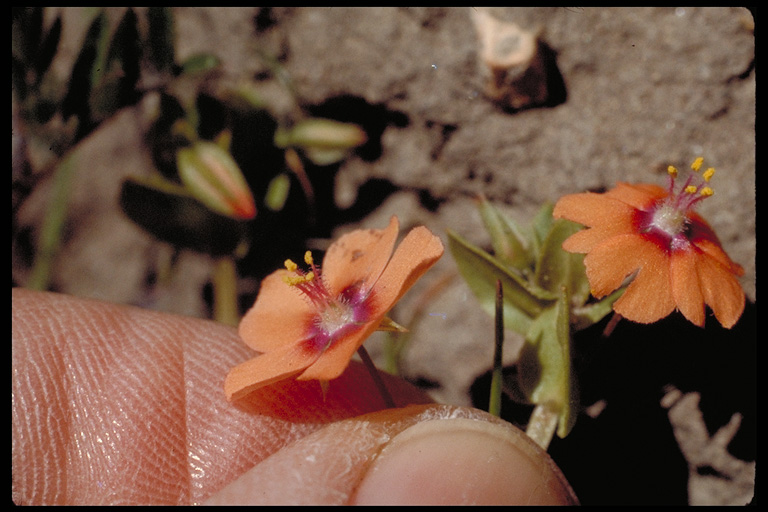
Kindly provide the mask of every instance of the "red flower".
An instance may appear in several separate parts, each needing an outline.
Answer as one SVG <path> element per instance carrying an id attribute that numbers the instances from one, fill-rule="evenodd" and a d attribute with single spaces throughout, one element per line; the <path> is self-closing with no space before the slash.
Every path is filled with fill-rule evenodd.
<path id="1" fill-rule="evenodd" d="M 234 367 L 226 377 L 225 392 L 229 400 L 237 399 L 258 388 L 287 378 L 329 380 L 336 378 L 346 369 L 350 359 L 368 336 L 379 327 L 386 314 L 402 296 L 443 254 L 443 246 L 439 238 L 424 227 L 414 228 L 392 254 L 399 227 L 397 218 L 393 216 L 387 228 L 380 230 L 358 230 L 343 236 L 328 249 L 321 268 L 316 266 L 309 250 L 304 257 L 309 269 L 306 273 L 290 260 L 285 263 L 286 269 L 276 271 L 265 278 L 255 304 L 240 322 L 239 333 L 247 345 L 263 354 Z"/>
<path id="2" fill-rule="evenodd" d="M 696 204 L 714 193 L 707 183 L 715 172 L 712 167 L 698 175 L 703 159 L 699 158 L 691 165 L 694 171 L 677 193 L 674 188 L 678 170 L 669 166 L 670 184 L 667 190 L 655 185 L 618 183 L 615 188 L 603 194 L 585 193 L 564 196 L 557 202 L 553 213 L 555 217 L 572 220 L 589 228 L 573 235 L 562 244 L 568 252 L 586 253 L 584 261 L 593 296 L 600 298 L 621 287 L 627 277 L 636 274 L 622 296 L 614 305 L 614 310 L 625 318 L 642 323 L 654 322 L 668 315 L 676 308 L 692 323 L 703 327 L 705 320 L 705 303 L 724 327 L 729 328 L 735 324 L 744 309 L 745 296 L 737 277 L 744 274 L 742 267 L 732 261 L 724 251 L 715 233 L 703 218 L 693 211 Z"/>

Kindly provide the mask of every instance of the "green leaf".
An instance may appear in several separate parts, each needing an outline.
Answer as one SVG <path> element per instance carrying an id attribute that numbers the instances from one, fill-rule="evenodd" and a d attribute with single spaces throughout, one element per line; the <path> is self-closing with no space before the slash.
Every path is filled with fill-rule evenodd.
<path id="1" fill-rule="evenodd" d="M 246 238 L 247 234 L 246 224 L 231 218 L 214 213 L 201 203 L 172 183 L 158 180 L 144 180 L 132 178 L 124 181 L 121 191 L 120 200 L 121 208 L 130 219 L 157 238 L 178 247 L 187 248 L 216 256 L 232 254 Z"/>
<path id="2" fill-rule="evenodd" d="M 106 47 L 108 42 L 108 31 L 105 14 L 101 10 L 91 24 L 86 34 L 84 42 L 73 68 L 67 93 L 62 104 L 62 115 L 66 119 L 73 115 L 79 117 L 78 130 L 75 140 L 80 140 L 95 127 L 90 115 L 90 97 L 94 84 L 100 80 L 105 64 Z"/>
<path id="3" fill-rule="evenodd" d="M 522 391 L 534 405 L 545 404 L 559 413 L 557 436 L 563 438 L 569 433 L 575 422 L 578 412 L 578 396 L 574 375 L 571 369 L 569 308 L 567 291 L 563 289 L 559 299 L 534 319 L 526 336 L 526 341 L 521 351 L 518 363 L 518 381 Z"/>
<path id="4" fill-rule="evenodd" d="M 534 260 L 538 260 L 544 242 L 550 231 L 553 220 L 552 212 L 554 208 L 554 205 L 550 203 L 545 203 L 537 213 L 533 220 L 532 225 L 531 250 Z"/>
<path id="5" fill-rule="evenodd" d="M 583 261 L 584 255 L 570 253 L 562 249 L 562 243 L 569 237 L 581 229 L 581 225 L 562 219 L 558 219 L 553 222 L 550 229 L 541 246 L 536 265 L 535 282 L 541 287 L 551 292 L 555 293 L 563 287 L 567 288 L 570 297 L 575 305 L 583 305 L 589 297 L 590 290 Z"/>
<path id="6" fill-rule="evenodd" d="M 232 89 L 227 90 L 224 95 L 224 99 L 231 108 L 237 111 L 248 112 L 256 110 L 263 110 L 267 105 L 266 101 L 261 95 L 260 91 L 252 84 L 247 83 L 238 85 Z"/>
<path id="7" fill-rule="evenodd" d="M 479 201 L 478 207 L 483 221 L 490 236 L 495 257 L 506 264 L 521 270 L 526 269 L 532 266 L 533 260 L 529 254 L 526 242 L 519 228 L 512 220 L 507 217 L 482 195 Z"/>
<path id="8" fill-rule="evenodd" d="M 181 67 L 182 74 L 193 75 L 206 73 L 217 68 L 220 64 L 219 58 L 211 54 L 196 54 L 185 60 Z"/>
<path id="9" fill-rule="evenodd" d="M 43 77 L 48 70 L 58 49 L 61 36 L 62 26 L 62 22 L 60 16 L 57 17 L 50 29 L 45 35 L 38 52 L 36 56 L 35 69 L 36 67 L 36 79 L 38 85 L 41 82 Z"/>
<path id="10" fill-rule="evenodd" d="M 285 173 L 280 173 L 271 180 L 267 188 L 267 192 L 265 198 L 265 204 L 271 211 L 280 211 L 284 206 L 290 190 L 290 177 Z"/>
<path id="11" fill-rule="evenodd" d="M 43 24 L 43 7 L 12 7 L 12 57 L 27 66 L 33 66 L 36 58 L 42 36 Z"/>
<path id="12" fill-rule="evenodd" d="M 150 7 L 148 11 L 149 31 L 149 56 L 155 68 L 159 71 L 171 72 L 175 66 L 174 31 L 173 17 L 171 8 L 165 7 Z"/>
<path id="13" fill-rule="evenodd" d="M 502 281 L 504 300 L 504 320 L 507 327 L 522 333 L 528 332 L 532 319 L 536 317 L 558 297 L 555 295 L 531 285 L 517 271 L 508 268 L 501 262 L 486 252 L 449 230 L 448 234 L 449 246 L 461 274 L 488 314 L 493 315 L 495 310 L 496 282 L 498 278 Z"/>
<path id="14" fill-rule="evenodd" d="M 573 308 L 571 322 L 574 330 L 580 330 L 590 326 L 602 320 L 607 315 L 612 312 L 613 303 L 620 298 L 626 288 L 621 288 L 600 301 L 584 306 Z"/>
<path id="15" fill-rule="evenodd" d="M 332 149 L 308 147 L 303 149 L 304 155 L 313 163 L 318 166 L 328 166 L 340 162 L 345 159 L 350 155 L 350 151 L 345 149 Z"/>
<path id="16" fill-rule="evenodd" d="M 128 9 L 120 21 L 106 50 L 106 36 L 99 39 L 96 57 L 91 74 L 91 93 L 89 97 L 89 103 L 91 118 L 94 123 L 99 123 L 107 119 L 121 108 L 134 104 L 140 99 L 141 95 L 137 89 L 137 85 L 140 75 L 139 63 L 142 55 L 142 49 L 137 27 L 138 20 L 135 13 L 132 9 Z"/>
<path id="17" fill-rule="evenodd" d="M 363 144 L 367 141 L 367 134 L 361 127 L 355 124 L 342 122 L 331 119 L 317 118 L 308 118 L 300 121 L 289 128 L 279 128 L 274 135 L 275 144 L 280 148 L 299 147 L 304 149 L 311 148 L 321 150 L 350 150 Z"/>

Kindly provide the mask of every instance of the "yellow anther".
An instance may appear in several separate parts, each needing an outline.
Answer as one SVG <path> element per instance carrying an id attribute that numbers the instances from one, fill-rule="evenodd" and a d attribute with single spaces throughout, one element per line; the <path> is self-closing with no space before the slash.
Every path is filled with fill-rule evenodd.
<path id="1" fill-rule="evenodd" d="M 289 259 L 286 259 L 284 263 L 286 269 L 291 272 L 295 272 L 296 271 L 298 267 L 296 263 Z"/>
<path id="2" fill-rule="evenodd" d="M 699 157 L 694 160 L 694 161 L 691 166 L 691 169 L 697 172 L 699 171 L 703 163 L 703 157 Z"/>
<path id="3" fill-rule="evenodd" d="M 304 260 L 306 264 L 311 266 L 313 263 L 313 258 L 311 252 L 312 251 L 306 251 L 304 258 Z"/>
<path id="4" fill-rule="evenodd" d="M 668 174 L 674 178 L 676 178 L 678 174 L 678 169 L 675 167 L 671 165 L 669 165 L 667 170 Z"/>
<path id="5" fill-rule="evenodd" d="M 293 276 L 283 276 L 283 281 L 287 284 L 291 286 L 294 286 L 300 284 L 304 282 L 304 277 L 302 276 L 295 275 Z"/>
<path id="6" fill-rule="evenodd" d="M 695 194 L 696 193 L 698 189 L 697 187 L 693 185 L 689 185 L 683 190 L 687 193 L 691 194 Z"/>
<path id="7" fill-rule="evenodd" d="M 701 195 L 705 197 L 712 196 L 714 193 L 713 189 L 709 187 L 703 187 L 700 192 Z"/>
<path id="8" fill-rule="evenodd" d="M 702 176 L 706 182 L 709 182 L 715 172 L 715 168 L 710 167 L 704 172 Z"/>
<path id="9" fill-rule="evenodd" d="M 304 275 L 283 276 L 283 281 L 289 285 L 294 286 L 304 283 L 311 282 L 315 277 L 313 272 L 310 272 Z"/>

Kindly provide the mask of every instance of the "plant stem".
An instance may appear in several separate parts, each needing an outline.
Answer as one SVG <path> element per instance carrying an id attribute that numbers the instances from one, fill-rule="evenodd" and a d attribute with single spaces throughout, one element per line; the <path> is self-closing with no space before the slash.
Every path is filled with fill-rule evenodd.
<path id="1" fill-rule="evenodd" d="M 358 350 L 358 353 L 370 374 L 384 401 L 387 408 L 394 408 L 395 404 L 393 399 L 386 387 L 377 368 L 375 366 L 365 347 L 361 345 Z"/>
<path id="2" fill-rule="evenodd" d="M 501 412 L 502 378 L 502 356 L 504 337 L 503 304 L 503 290 L 501 280 L 496 280 L 496 287 L 495 322 L 495 343 L 493 369 L 490 391 L 489 404 L 489 413 L 500 418 Z"/>
<path id="3" fill-rule="evenodd" d="M 530 419 L 525 433 L 538 444 L 542 449 L 547 450 L 555 431 L 558 421 L 558 413 L 546 404 L 538 404 L 534 409 Z"/>
<path id="4" fill-rule="evenodd" d="M 231 256 L 221 256 L 215 263 L 213 275 L 213 297 L 214 319 L 219 322 L 227 325 L 236 326 L 239 321 L 237 298 L 236 269 L 234 258 Z"/>
<path id="5" fill-rule="evenodd" d="M 603 332 L 603 337 L 609 337 L 618 323 L 623 317 L 618 313 L 614 312 L 613 316 L 611 318 L 605 328 Z"/>
<path id="6" fill-rule="evenodd" d="M 61 245 L 61 234 L 66 221 L 68 201 L 76 167 L 75 158 L 71 152 L 58 163 L 54 173 L 52 192 L 49 205 L 44 218 L 36 251 L 33 267 L 24 287 L 36 290 L 45 290 L 49 287 L 52 266 Z"/>

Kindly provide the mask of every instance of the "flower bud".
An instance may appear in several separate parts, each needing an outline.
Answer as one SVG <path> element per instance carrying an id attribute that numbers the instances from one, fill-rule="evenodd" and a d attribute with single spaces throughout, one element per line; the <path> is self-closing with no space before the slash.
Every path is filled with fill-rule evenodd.
<path id="1" fill-rule="evenodd" d="M 214 212 L 237 219 L 244 220 L 252 219 L 256 214 L 256 208 L 252 194 L 244 177 L 236 162 L 229 153 L 214 143 L 203 141 L 197 141 L 190 147 L 180 149 L 177 153 L 177 166 L 181 180 L 192 195 Z"/>
<path id="2" fill-rule="evenodd" d="M 356 124 L 341 122 L 329 119 L 311 118 L 299 122 L 289 129 L 278 129 L 275 135 L 275 144 L 279 147 L 283 148 L 292 146 L 306 148 L 329 149 L 349 149 L 365 144 L 367 137 L 365 131 Z"/>

